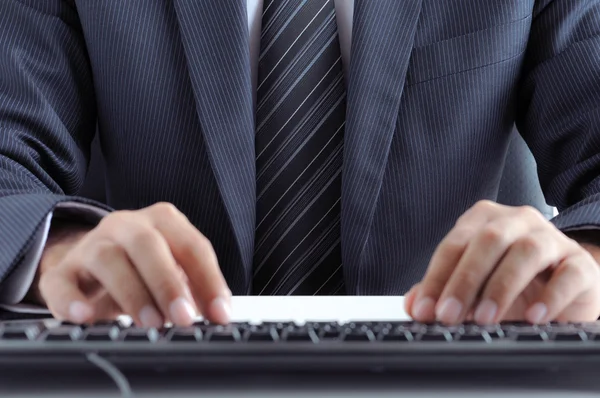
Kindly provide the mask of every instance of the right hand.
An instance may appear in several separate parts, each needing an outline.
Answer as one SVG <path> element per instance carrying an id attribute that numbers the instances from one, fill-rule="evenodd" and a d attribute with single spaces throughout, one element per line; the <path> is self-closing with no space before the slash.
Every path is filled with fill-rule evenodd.
<path id="1" fill-rule="evenodd" d="M 114 318 L 121 314 L 130 315 L 136 324 L 148 327 L 161 327 L 166 320 L 183 327 L 192 324 L 198 311 L 209 320 L 219 323 L 227 323 L 229 319 L 231 293 L 221 272 L 211 243 L 172 204 L 160 203 L 137 211 L 117 211 L 108 215 L 94 228 L 88 231 L 63 235 L 58 239 L 49 238 L 39 269 L 38 296 L 56 318 L 77 323 L 85 323 Z"/>

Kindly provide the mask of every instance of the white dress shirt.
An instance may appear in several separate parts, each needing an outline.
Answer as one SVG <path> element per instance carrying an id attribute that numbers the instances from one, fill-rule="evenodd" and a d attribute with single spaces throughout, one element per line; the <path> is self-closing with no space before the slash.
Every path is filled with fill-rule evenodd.
<path id="1" fill-rule="evenodd" d="M 29 252 L 17 269 L 6 279 L 0 287 L 0 302 L 4 308 L 15 311 L 24 312 L 40 312 L 39 308 L 32 307 L 19 304 L 24 298 L 32 283 L 45 245 L 54 213 L 50 212 L 36 236 Z M 263 0 L 247 0 L 248 23 L 249 29 L 250 65 L 254 95 L 256 90 L 258 62 L 260 47 L 261 25 L 263 6 Z M 337 23 L 343 66 L 347 77 L 350 62 L 350 53 L 354 4 L 354 0 L 333 0 L 335 4 Z M 68 208 L 70 215 L 75 211 L 85 212 L 93 212 L 102 217 L 107 214 L 105 210 L 72 202 L 66 202 L 57 206 L 57 211 Z"/>

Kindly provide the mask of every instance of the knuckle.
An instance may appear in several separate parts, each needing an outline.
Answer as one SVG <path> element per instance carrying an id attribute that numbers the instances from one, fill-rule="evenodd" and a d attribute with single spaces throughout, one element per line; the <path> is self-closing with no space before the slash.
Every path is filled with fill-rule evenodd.
<path id="1" fill-rule="evenodd" d="M 140 309 L 144 307 L 149 301 L 146 292 L 141 289 L 133 289 L 130 287 L 123 290 L 121 294 L 121 301 L 120 305 L 125 309 L 130 311 L 132 315 L 138 314 Z"/>
<path id="2" fill-rule="evenodd" d="M 112 242 L 111 242 L 105 240 L 96 242 L 91 250 L 90 257 L 95 261 L 88 261 L 84 263 L 89 267 L 93 266 L 93 264 L 106 264 L 111 262 L 118 256 L 124 255 L 124 249 L 120 246 Z"/>
<path id="3" fill-rule="evenodd" d="M 456 226 L 447 236 L 451 239 L 460 242 L 465 242 L 469 240 L 473 235 L 475 231 L 471 226 L 466 223 L 461 223 Z"/>
<path id="4" fill-rule="evenodd" d="M 426 279 L 421 285 L 419 290 L 423 297 L 430 297 L 436 299 L 440 296 L 447 282 L 447 280 L 437 275 L 429 275 Z"/>
<path id="5" fill-rule="evenodd" d="M 159 202 L 152 206 L 152 207 L 156 212 L 159 216 L 166 217 L 173 217 L 180 216 L 181 214 L 177 207 L 171 203 L 167 202 Z"/>
<path id="6" fill-rule="evenodd" d="M 540 222 L 547 222 L 547 221 L 544 217 L 538 210 L 531 206 L 527 205 L 523 206 L 521 206 L 517 208 L 517 215 L 518 217 L 530 220 L 534 220 Z"/>
<path id="7" fill-rule="evenodd" d="M 101 219 L 98 226 L 102 229 L 107 229 L 111 230 L 115 228 L 120 228 L 131 219 L 131 211 L 117 211 L 107 215 Z"/>
<path id="8" fill-rule="evenodd" d="M 585 267 L 579 262 L 569 262 L 565 265 L 572 280 L 576 281 L 578 283 L 582 283 L 588 279 L 590 275 L 587 271 L 587 267 Z"/>
<path id="9" fill-rule="evenodd" d="M 464 250 L 466 245 L 473 236 L 474 232 L 471 228 L 460 226 L 458 226 L 451 231 L 446 238 L 443 245 L 443 249 L 455 253 Z"/>
<path id="10" fill-rule="evenodd" d="M 509 278 L 499 278 L 493 281 L 490 285 L 489 297 L 498 304 L 501 308 L 507 304 L 506 301 L 511 291 L 515 287 L 514 281 Z"/>
<path id="11" fill-rule="evenodd" d="M 214 250 L 212 244 L 208 238 L 201 234 L 197 234 L 197 236 L 193 238 L 183 246 L 183 255 L 189 258 L 195 258 L 202 257 L 211 256 Z"/>
<path id="12" fill-rule="evenodd" d="M 490 200 L 480 200 L 473 206 L 474 210 L 478 211 L 479 212 L 485 213 L 489 212 L 494 209 L 498 206 L 498 204 Z"/>
<path id="13" fill-rule="evenodd" d="M 465 291 L 479 286 L 481 278 L 478 272 L 472 268 L 468 270 L 462 270 L 457 273 L 456 278 L 458 287 L 461 291 Z"/>
<path id="14" fill-rule="evenodd" d="M 459 254 L 465 249 L 466 244 L 464 240 L 457 238 L 448 238 L 444 244 L 442 248 L 443 253 L 452 255 Z"/>
<path id="15" fill-rule="evenodd" d="M 543 300 L 547 306 L 550 313 L 553 313 L 560 304 L 564 299 L 563 294 L 556 289 L 546 289 L 543 296 Z"/>
<path id="16" fill-rule="evenodd" d="M 152 291 L 153 296 L 157 299 L 158 304 L 162 306 L 163 308 L 167 308 L 172 301 L 178 297 L 184 295 L 183 282 L 179 281 L 179 278 L 175 277 L 161 276 L 155 281 L 150 288 Z"/>
<path id="17" fill-rule="evenodd" d="M 500 244 L 506 242 L 508 238 L 506 229 L 500 226 L 491 224 L 486 226 L 482 229 L 480 234 L 480 238 L 483 244 L 489 245 L 496 244 Z"/>
<path id="18" fill-rule="evenodd" d="M 517 240 L 514 244 L 514 247 L 522 256 L 532 258 L 538 258 L 542 256 L 544 243 L 538 238 L 530 235 L 526 235 Z"/>
<path id="19" fill-rule="evenodd" d="M 149 226 L 141 226 L 138 228 L 132 229 L 130 232 L 130 240 L 131 244 L 135 247 L 155 247 L 159 239 L 159 233 L 155 230 Z"/>

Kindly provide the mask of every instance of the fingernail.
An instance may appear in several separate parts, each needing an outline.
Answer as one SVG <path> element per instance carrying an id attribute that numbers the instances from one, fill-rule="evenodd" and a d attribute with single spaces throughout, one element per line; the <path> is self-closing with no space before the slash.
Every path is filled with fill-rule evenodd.
<path id="1" fill-rule="evenodd" d="M 457 299 L 453 297 L 449 297 L 441 304 L 436 314 L 437 317 L 441 322 L 446 323 L 453 324 L 457 322 L 462 310 L 462 305 Z"/>
<path id="2" fill-rule="evenodd" d="M 434 314 L 435 306 L 435 302 L 432 298 L 428 297 L 424 297 L 419 299 L 414 303 L 413 310 L 413 315 L 415 319 L 419 320 L 423 320 L 433 318 Z"/>
<path id="3" fill-rule="evenodd" d="M 143 326 L 148 328 L 152 327 L 157 328 L 163 326 L 163 320 L 161 316 L 153 306 L 149 305 L 143 308 L 140 312 L 139 317 L 141 321 Z"/>
<path id="4" fill-rule="evenodd" d="M 231 307 L 229 301 L 225 298 L 221 297 L 217 297 L 211 302 L 210 307 L 210 314 L 212 318 L 219 322 L 224 323 L 228 323 L 230 319 L 231 313 Z"/>
<path id="5" fill-rule="evenodd" d="M 475 312 L 474 317 L 476 322 L 480 324 L 489 324 L 493 323 L 497 312 L 497 304 L 493 301 L 489 299 L 484 299 L 478 306 Z"/>
<path id="6" fill-rule="evenodd" d="M 196 312 L 191 304 L 186 298 L 180 297 L 175 300 L 171 303 L 169 308 L 171 316 L 171 321 L 178 325 L 190 325 L 194 320 L 196 316 Z"/>
<path id="7" fill-rule="evenodd" d="M 530 323 L 537 324 L 541 323 L 547 313 L 547 307 L 542 303 L 537 303 L 528 309 L 526 313 L 526 318 Z"/>
<path id="8" fill-rule="evenodd" d="M 193 310 L 194 310 L 194 314 L 197 314 L 198 312 L 198 307 L 195 301 L 191 291 L 190 287 L 186 284 L 184 288 L 185 298 L 192 306 Z"/>
<path id="9" fill-rule="evenodd" d="M 92 310 L 89 305 L 79 301 L 73 301 L 69 306 L 69 313 L 71 320 L 75 323 L 84 323 L 92 317 Z"/>

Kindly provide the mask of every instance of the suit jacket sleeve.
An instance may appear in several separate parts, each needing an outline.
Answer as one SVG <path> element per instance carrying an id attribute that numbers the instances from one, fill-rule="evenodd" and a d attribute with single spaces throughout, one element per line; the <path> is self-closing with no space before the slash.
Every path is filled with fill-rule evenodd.
<path id="1" fill-rule="evenodd" d="M 600 1 L 562 0 L 537 0 L 534 10 L 530 38 L 523 69 L 523 79 L 518 103 L 517 118 L 518 127 L 537 160 L 540 182 L 549 204 L 557 207 L 560 213 L 553 221 L 557 227 L 566 232 L 579 229 L 600 228 Z"/>
<path id="2" fill-rule="evenodd" d="M 25 259 L 31 259 L 37 237 L 38 248 L 42 229 L 47 226 L 49 214 L 62 202 L 88 203 L 99 207 L 103 206 L 76 196 L 82 185 L 88 162 L 90 143 L 94 135 L 96 122 L 93 84 L 84 42 L 76 10 L 70 3 L 60 0 L 8 0 L 0 2 L 0 283 L 4 283 L 15 272 Z"/>
<path id="3" fill-rule="evenodd" d="M 77 220 L 78 223 L 87 222 L 91 224 L 95 224 L 108 213 L 106 210 L 93 206 L 76 202 L 60 202 L 45 218 L 42 225 L 36 232 L 30 247 L 20 263 L 7 277 L 0 285 L 0 304 L 6 309 L 18 312 L 31 312 L 34 307 L 23 302 L 24 299 L 34 280 L 35 276 L 49 232 L 51 224 L 54 218 L 60 218 L 68 220 Z M 43 308 L 37 308 L 38 311 Z"/>

